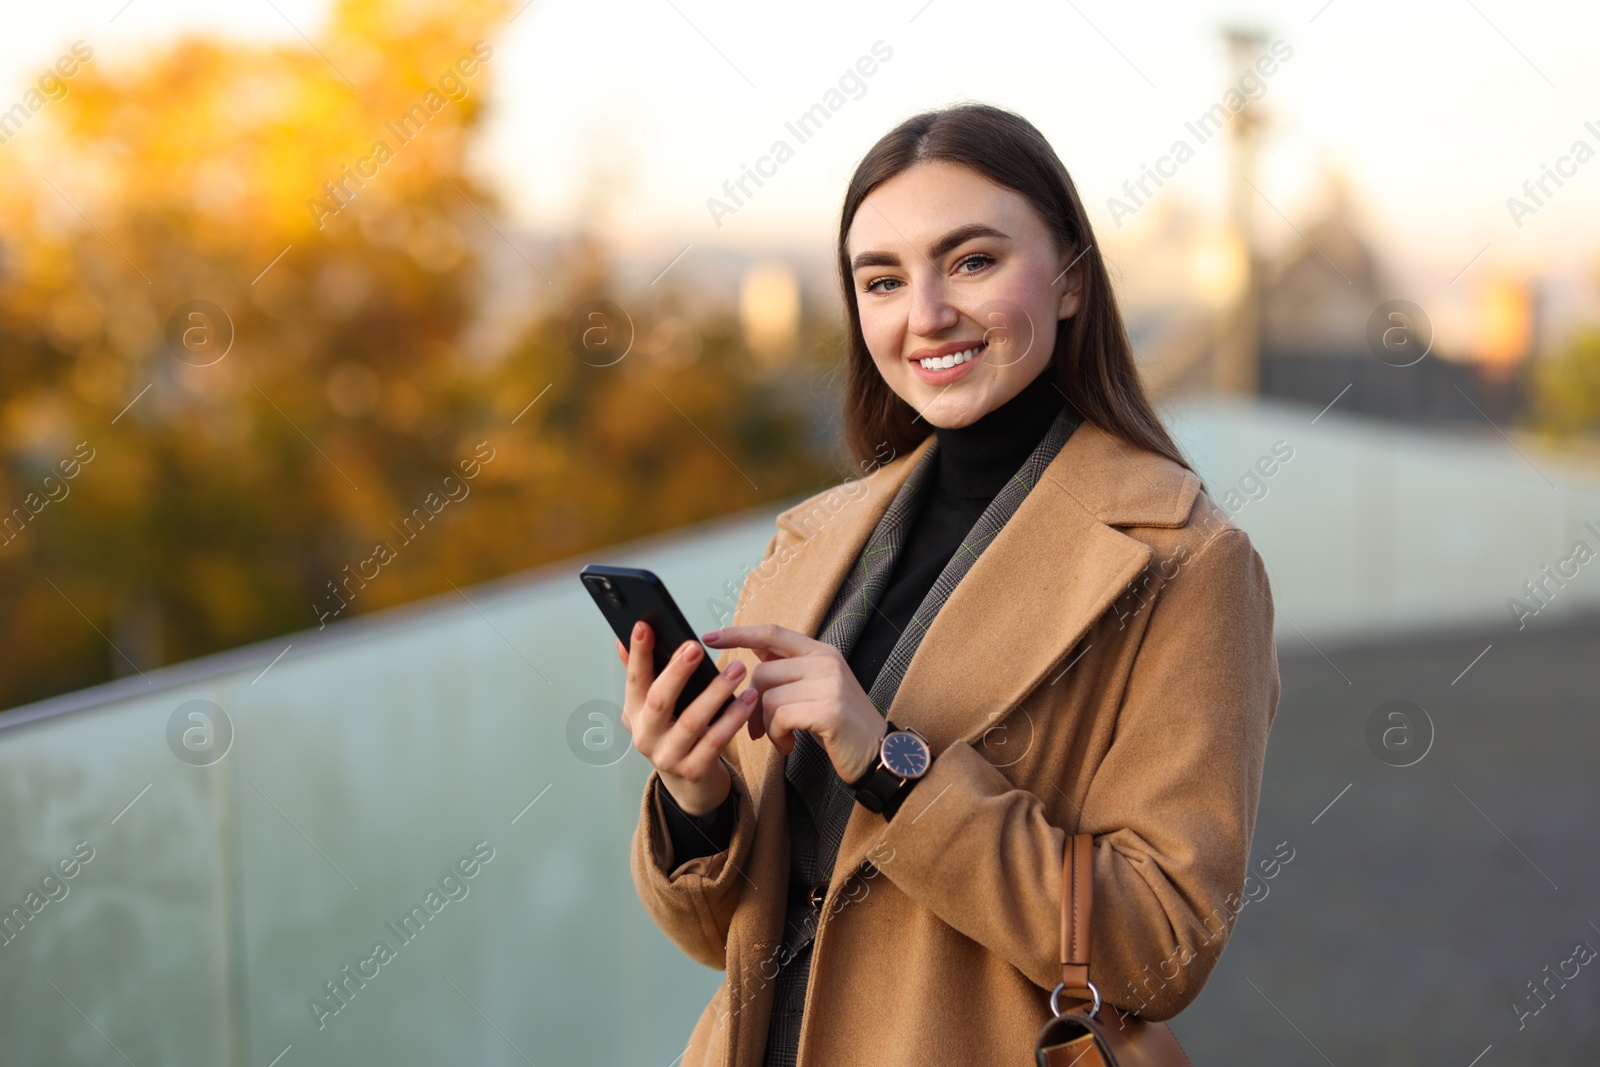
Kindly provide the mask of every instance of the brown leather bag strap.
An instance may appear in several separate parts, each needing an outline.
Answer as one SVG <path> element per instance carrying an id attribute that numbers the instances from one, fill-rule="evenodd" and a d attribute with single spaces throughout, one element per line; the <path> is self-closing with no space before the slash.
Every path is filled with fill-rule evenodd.
<path id="1" fill-rule="evenodd" d="M 1092 877 L 1093 837 L 1087 833 L 1067 834 L 1064 852 L 1061 951 L 1065 992 L 1075 995 L 1081 992 L 1083 998 L 1089 998 L 1090 935 L 1093 895 Z"/>
<path id="2" fill-rule="evenodd" d="M 1062 939 L 1063 985 L 1052 993 L 1050 1007 L 1057 1015 L 1046 1022 L 1036 1038 L 1035 1056 L 1038 1067 L 1084 1067 L 1122 1064 L 1127 1067 L 1193 1067 L 1176 1037 L 1166 1022 L 1147 1022 L 1118 1010 L 1115 1025 L 1096 1021 L 1101 1005 L 1100 992 L 1089 984 L 1092 900 L 1093 835 L 1085 833 L 1067 835 L 1064 850 Z M 1061 994 L 1094 1002 L 1092 1008 L 1057 1006 Z"/>

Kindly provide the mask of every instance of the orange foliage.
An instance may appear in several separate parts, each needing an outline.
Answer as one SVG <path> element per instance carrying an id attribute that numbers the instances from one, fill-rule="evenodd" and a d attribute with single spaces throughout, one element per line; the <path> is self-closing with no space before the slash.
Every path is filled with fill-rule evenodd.
<path id="1" fill-rule="evenodd" d="M 814 487 L 834 477 L 804 440 L 811 416 L 738 370 L 749 363 L 731 322 L 697 319 L 698 358 L 674 363 L 642 355 L 599 369 L 566 350 L 564 311 L 606 288 L 598 251 L 576 247 L 526 297 L 549 309 L 503 359 L 486 359 L 465 341 L 488 285 L 486 248 L 504 252 L 492 195 L 464 164 L 496 75 L 493 37 L 510 10 L 505 0 L 421 4 L 397 0 L 343 0 L 317 50 L 183 39 L 116 75 L 91 58 L 67 82 L 67 94 L 0 147 L 0 583 L 0 707 L 316 624 L 339 581 L 386 541 L 396 556 L 349 601 L 348 614 L 379 608 Z M 495 453 L 470 482 L 470 497 L 439 510 L 423 532 L 407 540 L 402 524 L 484 441 Z M 69 480 L 58 466 L 82 441 L 95 455 Z"/>

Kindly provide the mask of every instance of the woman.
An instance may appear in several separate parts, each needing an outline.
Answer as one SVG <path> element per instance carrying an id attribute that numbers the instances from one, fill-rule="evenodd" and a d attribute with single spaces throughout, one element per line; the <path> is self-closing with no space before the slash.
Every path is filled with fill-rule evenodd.
<path id="1" fill-rule="evenodd" d="M 1269 728 L 1279 695 L 1268 576 L 1248 539 L 1206 495 L 1144 396 L 1104 264 L 1070 177 L 1042 135 L 1021 117 L 989 106 L 962 106 L 912 117 L 880 140 L 859 164 L 844 201 L 837 251 L 850 322 L 846 430 L 856 458 L 894 456 L 870 475 L 783 511 L 761 562 L 746 578 L 732 626 L 702 636 L 719 655 L 720 678 L 675 722 L 669 713 L 700 652 L 691 641 L 653 678 L 647 625 L 617 650 L 627 670 L 624 723 L 653 768 L 630 858 L 637 890 L 652 919 L 691 957 L 728 974 L 694 1028 L 681 1064 L 746 1067 L 1027 1063 L 1057 980 L 1066 835 L 1094 834 L 1091 976 L 1108 1008 L 1158 1021 L 1173 1017 L 1198 995 L 1231 932 L 1248 863 Z"/>

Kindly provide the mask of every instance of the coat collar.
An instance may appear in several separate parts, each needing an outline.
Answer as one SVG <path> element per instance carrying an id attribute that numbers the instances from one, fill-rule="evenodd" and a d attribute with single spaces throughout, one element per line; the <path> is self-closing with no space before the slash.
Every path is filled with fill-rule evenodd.
<path id="1" fill-rule="evenodd" d="M 1151 561 L 1151 547 L 1114 527 L 1180 527 L 1186 522 L 1201 486 L 1195 474 L 1158 455 L 1129 445 L 1086 420 L 1070 437 L 1018 509 L 952 592 L 916 651 L 887 714 L 897 725 L 918 730 L 937 754 L 956 742 L 975 744 L 1059 665 L 1091 626 Z M 780 513 L 776 520 L 790 547 L 770 577 L 758 569 L 741 621 L 774 622 L 815 638 L 842 579 L 910 471 L 935 440 L 931 433 L 921 444 L 862 479 L 812 497 Z M 834 866 L 834 882 L 849 876 L 884 825 L 881 818 L 859 807 L 852 814 Z M 764 800 L 783 809 L 783 760 L 765 740 L 757 745 L 767 760 L 759 772 Z"/>

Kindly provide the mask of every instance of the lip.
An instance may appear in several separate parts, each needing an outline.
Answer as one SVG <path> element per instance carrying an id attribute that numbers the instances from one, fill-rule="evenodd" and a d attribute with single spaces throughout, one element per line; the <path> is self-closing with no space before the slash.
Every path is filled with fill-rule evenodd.
<path id="1" fill-rule="evenodd" d="M 940 346 L 920 349 L 911 356 L 910 360 L 914 373 L 924 382 L 934 385 L 946 385 L 959 380 L 972 372 L 982 361 L 987 349 L 987 342 L 970 340 L 950 343 Z M 940 357 L 968 350 L 974 347 L 980 348 L 978 354 L 966 362 L 947 368 L 932 370 L 923 367 L 919 360 Z"/>

